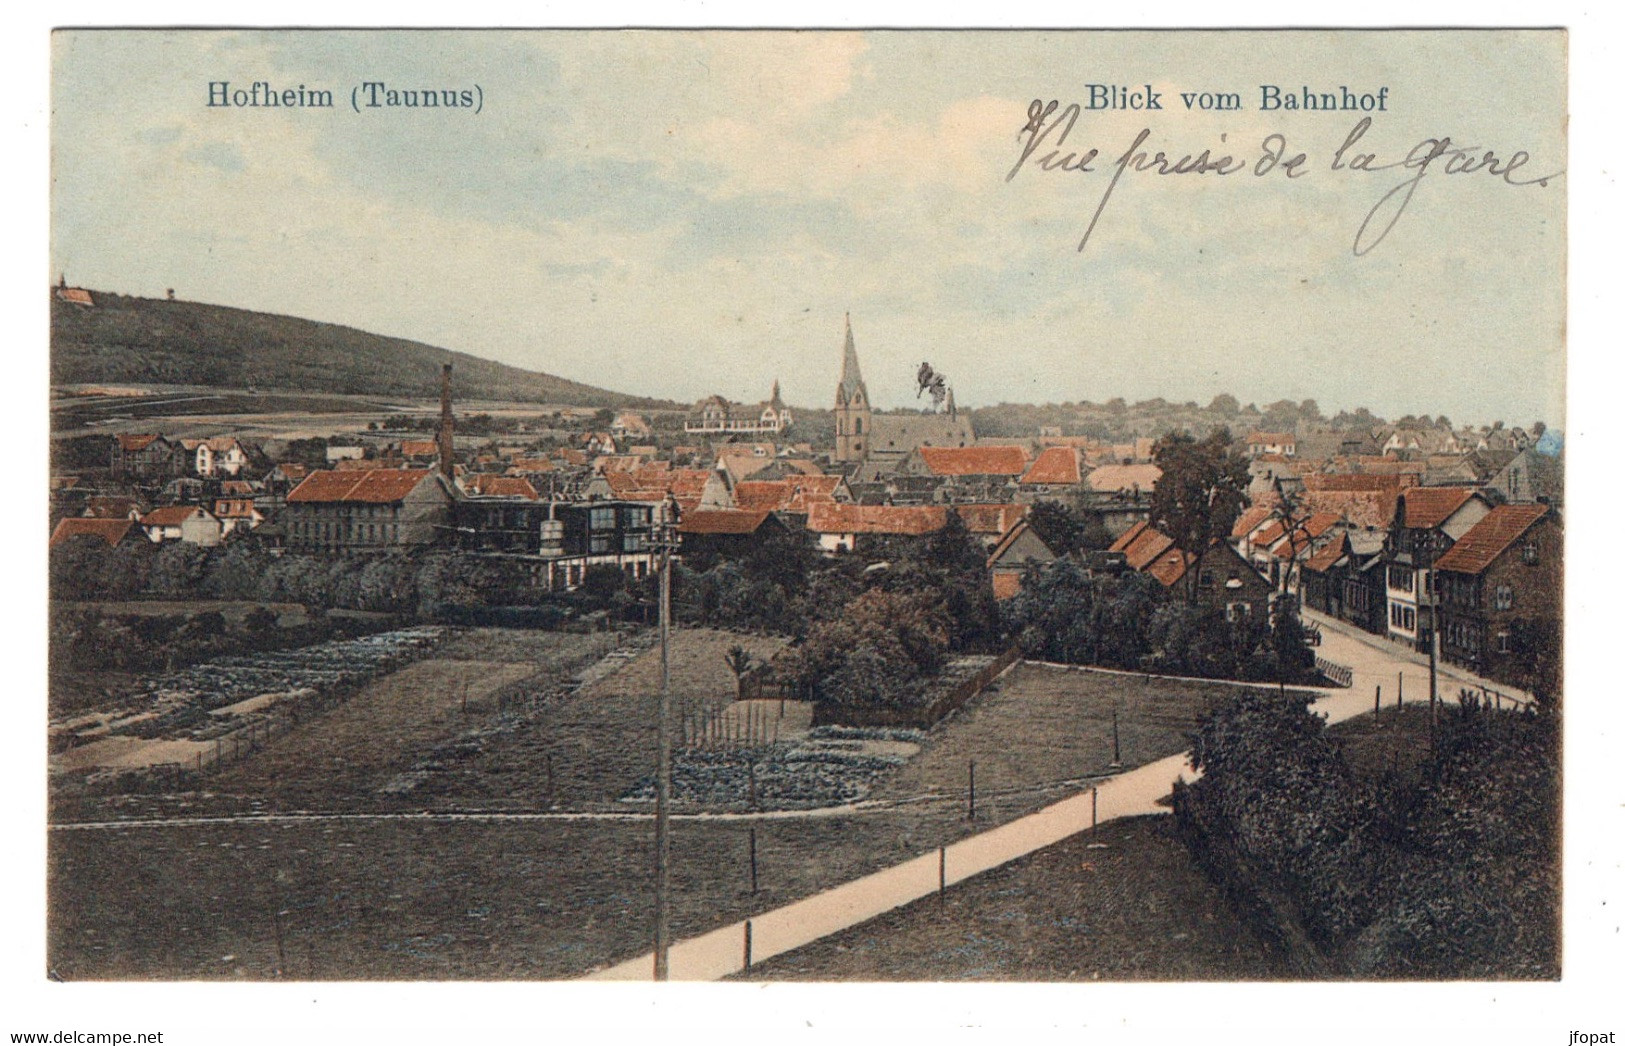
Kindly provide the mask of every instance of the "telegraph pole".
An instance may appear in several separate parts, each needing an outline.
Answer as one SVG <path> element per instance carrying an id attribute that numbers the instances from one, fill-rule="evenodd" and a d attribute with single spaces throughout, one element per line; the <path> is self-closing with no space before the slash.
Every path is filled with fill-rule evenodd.
<path id="1" fill-rule="evenodd" d="M 656 509 L 653 538 L 660 555 L 659 584 L 659 630 L 660 666 L 657 735 L 658 760 L 656 780 L 656 864 L 654 952 L 654 980 L 666 981 L 669 976 L 670 839 L 669 830 L 669 809 L 672 769 L 670 673 L 669 675 L 671 554 L 676 535 L 677 511 L 675 501 L 669 492 Z"/>

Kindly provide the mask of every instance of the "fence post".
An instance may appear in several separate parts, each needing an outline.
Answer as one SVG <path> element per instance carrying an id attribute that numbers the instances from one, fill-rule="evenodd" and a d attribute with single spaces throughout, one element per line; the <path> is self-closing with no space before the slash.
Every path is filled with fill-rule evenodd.
<path id="1" fill-rule="evenodd" d="M 752 964 L 752 920 L 746 919 L 744 926 L 744 941 L 743 968 L 748 971 Z"/>
<path id="2" fill-rule="evenodd" d="M 1403 671 L 1398 672 L 1398 684 L 1396 704 L 1396 710 L 1402 713 L 1403 705 Z"/>
<path id="3" fill-rule="evenodd" d="M 1091 827 L 1098 826 L 1098 786 L 1091 787 Z"/>
<path id="4" fill-rule="evenodd" d="M 946 847 L 942 845 L 939 849 L 939 903 L 945 904 L 946 882 Z"/>
<path id="5" fill-rule="evenodd" d="M 970 760 L 969 767 L 968 808 L 968 820 L 974 821 L 975 817 L 975 760 Z"/>
<path id="6" fill-rule="evenodd" d="M 1380 725 L 1380 708 L 1381 686 L 1377 685 L 1375 689 L 1374 704 L 1374 724 Z"/>

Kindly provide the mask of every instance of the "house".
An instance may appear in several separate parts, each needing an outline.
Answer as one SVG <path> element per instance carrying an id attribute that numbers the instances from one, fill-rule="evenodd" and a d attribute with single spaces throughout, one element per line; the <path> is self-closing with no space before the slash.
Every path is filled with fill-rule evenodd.
<path id="1" fill-rule="evenodd" d="M 56 299 L 65 303 L 84 308 L 93 308 L 95 304 L 91 293 L 86 289 L 66 286 L 64 277 L 54 289 Z"/>
<path id="2" fill-rule="evenodd" d="M 130 477 L 146 480 L 167 479 L 186 471 L 186 455 L 180 444 L 171 441 L 158 434 L 120 434 L 115 437 L 111 453 L 110 467 L 115 476 Z"/>
<path id="3" fill-rule="evenodd" d="M 222 538 L 238 531 L 246 532 L 259 526 L 264 520 L 263 514 L 257 509 L 253 498 L 217 498 L 214 504 L 214 516 L 220 521 Z"/>
<path id="4" fill-rule="evenodd" d="M 702 509 L 682 514 L 677 528 L 683 553 L 701 558 L 712 556 L 739 557 L 769 537 L 787 535 L 789 529 L 770 511 L 746 511 L 737 509 L 707 510 Z"/>
<path id="5" fill-rule="evenodd" d="M 177 540 L 205 547 L 219 545 L 222 535 L 221 522 L 207 510 L 195 505 L 177 505 L 155 509 L 141 518 L 140 524 L 149 540 L 156 544 Z"/>
<path id="6" fill-rule="evenodd" d="M 1029 461 L 1024 447 L 1008 445 L 953 447 L 927 446 L 918 446 L 910 451 L 896 469 L 897 475 L 938 478 L 949 484 L 973 482 L 1004 484 L 1014 483 L 1028 471 Z"/>
<path id="7" fill-rule="evenodd" d="M 135 521 L 128 518 L 102 518 L 68 517 L 58 522 L 49 539 L 49 547 L 54 548 L 61 544 L 81 538 L 103 541 L 110 546 L 137 541 L 143 533 Z"/>
<path id="8" fill-rule="evenodd" d="M 1083 482 L 1086 469 L 1081 451 L 1075 446 L 1050 446 L 1042 451 L 1018 481 L 1022 495 L 1040 498 L 1064 494 L 1077 490 Z"/>
<path id="9" fill-rule="evenodd" d="M 653 429 L 641 414 L 631 411 L 623 410 L 616 414 L 610 425 L 610 432 L 616 439 L 637 438 L 647 438 L 653 434 Z"/>
<path id="10" fill-rule="evenodd" d="M 1277 432 L 1251 432 L 1244 440 L 1248 457 L 1255 458 L 1265 455 L 1277 455 L 1288 458 L 1296 456 L 1297 452 L 1296 438 L 1293 433 Z"/>
<path id="11" fill-rule="evenodd" d="M 1345 529 L 1338 532 L 1302 563 L 1300 591 L 1306 606 L 1379 635 L 1386 631 L 1386 603 L 1383 554 L 1386 532 L 1366 529 Z"/>
<path id="12" fill-rule="evenodd" d="M 1508 504 L 1492 508 L 1433 563 L 1437 578 L 1440 656 L 1496 678 L 1507 678 L 1527 656 L 1525 641 L 1541 631 L 1553 634 L 1562 616 L 1562 528 L 1556 513 L 1545 504 Z"/>
<path id="13" fill-rule="evenodd" d="M 99 519 L 122 519 L 138 521 L 147 511 L 140 501 L 133 498 L 116 496 L 93 496 L 87 499 L 81 513 L 83 517 Z"/>
<path id="14" fill-rule="evenodd" d="M 1161 469 L 1153 464 L 1106 464 L 1096 468 L 1085 477 L 1084 485 L 1088 491 L 1095 494 L 1140 496 L 1150 494 L 1161 476 Z"/>
<path id="15" fill-rule="evenodd" d="M 1187 588 L 1194 583 L 1196 601 L 1205 605 L 1223 608 L 1229 619 L 1267 613 L 1272 591 L 1271 584 L 1227 543 L 1217 541 L 1203 557 L 1198 568 L 1194 556 L 1177 547 L 1172 539 L 1142 521 L 1129 529 L 1110 546 L 1107 552 L 1123 554 L 1128 569 L 1151 575 L 1166 588 L 1171 589 L 1183 582 Z"/>
<path id="16" fill-rule="evenodd" d="M 1017 520 L 994 546 L 989 555 L 988 564 L 994 597 L 1000 600 L 1011 598 L 1021 590 L 1022 577 L 1030 566 L 1044 567 L 1060 558 L 1052 545 L 1027 518 Z"/>
<path id="17" fill-rule="evenodd" d="M 944 506 L 897 506 L 849 504 L 829 502 L 809 504 L 807 528 L 816 534 L 819 547 L 827 554 L 855 551 L 872 538 L 897 537 L 919 537 L 934 533 L 946 526 L 948 509 Z"/>
<path id="18" fill-rule="evenodd" d="M 577 588 L 592 567 L 613 566 L 622 570 L 630 580 L 640 580 L 654 573 L 656 556 L 652 540 L 653 504 L 623 501 L 568 502 L 468 496 L 452 506 L 456 544 L 462 549 L 497 557 L 527 570 L 531 587 L 544 591 L 562 591 Z"/>
<path id="19" fill-rule="evenodd" d="M 210 478 L 220 476 L 236 477 L 249 462 L 248 450 L 233 436 L 222 436 L 208 439 L 187 439 L 180 441 L 182 446 L 191 457 L 191 471 L 197 476 Z"/>
<path id="20" fill-rule="evenodd" d="M 793 412 L 782 401 L 779 383 L 775 379 L 769 399 L 753 406 L 734 404 L 720 396 L 712 395 L 697 402 L 685 420 L 684 431 L 692 433 L 779 433 L 793 424 Z"/>
<path id="21" fill-rule="evenodd" d="M 1343 523 L 1342 518 L 1333 513 L 1315 512 L 1286 519 L 1277 514 L 1275 531 L 1267 527 L 1260 533 L 1257 544 L 1269 546 L 1269 556 L 1260 564 L 1256 551 L 1252 562 L 1262 567 L 1264 573 L 1285 592 L 1297 593 L 1300 587 L 1300 566 L 1327 542 L 1335 529 Z"/>
<path id="22" fill-rule="evenodd" d="M 1432 565 L 1491 511 L 1490 503 L 1472 487 L 1417 487 L 1406 490 L 1397 501 L 1396 513 L 1384 555 L 1386 576 L 1387 632 L 1389 638 L 1425 652 L 1432 641 L 1431 610 L 1433 595 Z"/>
<path id="23" fill-rule="evenodd" d="M 287 547 L 317 551 L 342 551 L 425 545 L 436 541 L 451 522 L 452 508 L 460 494 L 437 470 L 422 469 L 322 470 L 311 473 L 288 494 L 281 523 L 286 532 Z"/>
<path id="24" fill-rule="evenodd" d="M 327 464 L 332 465 L 342 461 L 363 460 L 366 456 L 366 448 L 359 446 L 332 445 L 324 448 L 324 458 Z M 422 446 L 422 441 L 413 441 L 400 446 Z M 431 440 L 430 447 L 434 447 Z"/>

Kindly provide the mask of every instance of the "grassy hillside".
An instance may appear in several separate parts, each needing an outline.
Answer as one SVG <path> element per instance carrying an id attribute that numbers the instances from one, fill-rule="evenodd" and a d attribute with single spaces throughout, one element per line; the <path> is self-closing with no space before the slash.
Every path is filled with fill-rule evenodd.
<path id="1" fill-rule="evenodd" d="M 51 374 L 52 383 L 157 383 L 425 398 L 436 395 L 441 363 L 454 364 L 454 392 L 459 398 L 518 400 L 600 407 L 654 407 L 674 405 L 623 394 L 415 342 L 309 320 L 186 301 L 167 301 L 94 292 L 94 309 L 52 301 Z"/>

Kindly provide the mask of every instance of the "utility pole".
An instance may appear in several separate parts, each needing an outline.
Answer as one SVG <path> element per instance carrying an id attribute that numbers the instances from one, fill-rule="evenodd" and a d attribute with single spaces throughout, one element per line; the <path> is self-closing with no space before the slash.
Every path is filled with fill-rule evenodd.
<path id="1" fill-rule="evenodd" d="M 653 539 L 660 555 L 659 594 L 659 634 L 660 656 L 659 703 L 657 730 L 658 760 L 656 782 L 656 860 L 654 958 L 654 980 L 666 981 L 669 976 L 670 839 L 669 830 L 669 809 L 672 769 L 670 676 L 669 671 L 671 553 L 676 538 L 677 506 L 670 492 L 655 510 Z"/>

